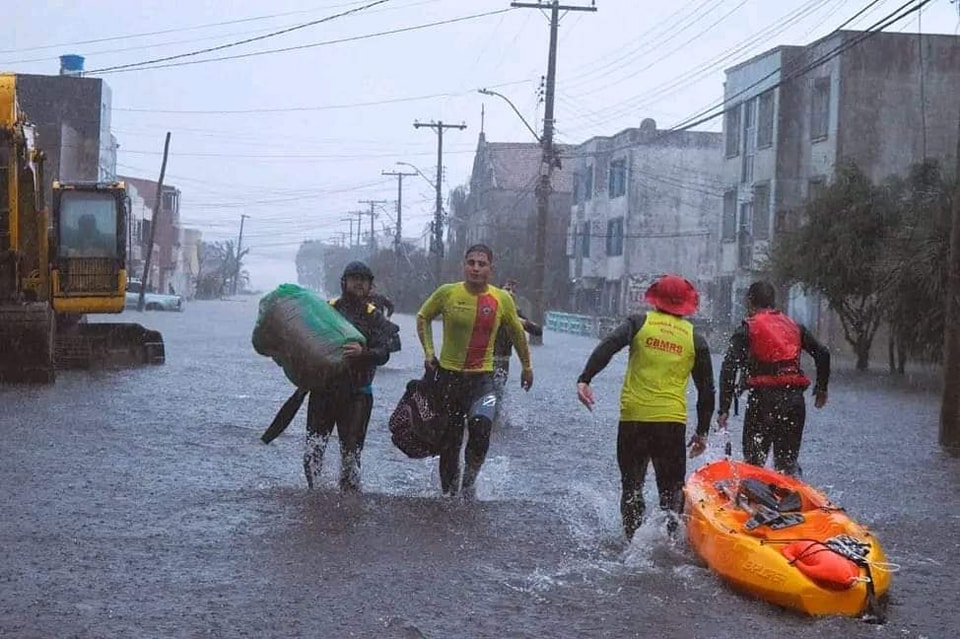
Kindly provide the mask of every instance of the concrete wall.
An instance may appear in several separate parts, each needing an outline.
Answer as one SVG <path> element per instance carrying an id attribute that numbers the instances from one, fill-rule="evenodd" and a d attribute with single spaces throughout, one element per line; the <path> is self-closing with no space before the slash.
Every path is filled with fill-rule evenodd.
<path id="1" fill-rule="evenodd" d="M 74 181 L 97 181 L 100 175 L 100 154 L 103 126 L 101 117 L 104 112 L 104 101 L 109 101 L 109 91 L 101 79 L 66 76 L 50 76 L 23 74 L 17 76 L 17 89 L 20 105 L 37 130 L 37 145 L 45 154 L 46 201 L 51 202 L 51 184 L 53 180 Z"/>

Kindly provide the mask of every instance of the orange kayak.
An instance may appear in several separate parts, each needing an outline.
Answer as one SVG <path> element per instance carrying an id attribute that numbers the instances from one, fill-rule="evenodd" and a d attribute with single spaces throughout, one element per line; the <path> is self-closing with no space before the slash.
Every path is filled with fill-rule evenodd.
<path id="1" fill-rule="evenodd" d="M 692 474 L 685 485 L 687 532 L 691 545 L 712 569 L 736 587 L 772 603 L 813 615 L 882 615 L 880 601 L 889 588 L 891 579 L 884 554 L 877 539 L 819 491 L 800 480 L 767 469 L 728 459 L 724 459 L 704 465 Z"/>

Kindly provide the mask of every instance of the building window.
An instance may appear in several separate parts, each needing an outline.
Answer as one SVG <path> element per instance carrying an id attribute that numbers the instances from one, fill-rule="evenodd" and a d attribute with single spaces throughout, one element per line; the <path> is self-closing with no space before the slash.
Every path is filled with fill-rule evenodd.
<path id="1" fill-rule="evenodd" d="M 724 196 L 721 239 L 724 241 L 732 241 L 736 239 L 736 224 L 737 202 L 737 190 L 733 189 L 725 192 Z"/>
<path id="2" fill-rule="evenodd" d="M 575 171 L 573 174 L 573 192 L 572 196 L 574 204 L 578 204 L 582 202 L 582 193 L 581 182 L 583 175 L 579 172 Z"/>
<path id="3" fill-rule="evenodd" d="M 740 214 L 738 236 L 739 258 L 738 262 L 741 269 L 750 269 L 752 264 L 752 238 L 750 229 L 752 225 L 752 203 L 747 202 L 740 204 Z"/>
<path id="4" fill-rule="evenodd" d="M 621 256 L 623 253 L 623 218 L 619 217 L 608 221 L 607 225 L 606 244 L 606 254 L 609 256 Z"/>
<path id="5" fill-rule="evenodd" d="M 756 99 L 752 99 L 744 103 L 743 116 L 743 145 L 744 151 L 742 161 L 742 169 L 741 180 L 744 184 L 748 184 L 753 181 L 756 132 L 756 120 L 755 116 L 756 112 Z"/>
<path id="6" fill-rule="evenodd" d="M 624 158 L 610 162 L 608 185 L 608 194 L 610 199 L 626 195 L 626 162 Z"/>
<path id="7" fill-rule="evenodd" d="M 817 78 L 814 82 L 811 100 L 811 139 L 816 140 L 828 137 L 830 118 L 830 102 L 831 82 L 830 77 Z"/>
<path id="8" fill-rule="evenodd" d="M 591 231 L 589 222 L 585 222 L 581 224 L 580 241 L 580 253 L 581 257 L 590 257 L 590 247 Z"/>
<path id="9" fill-rule="evenodd" d="M 726 146 L 726 157 L 735 157 L 739 154 L 740 146 L 740 134 L 741 130 L 740 121 L 740 103 L 726 111 L 725 118 Z"/>
<path id="10" fill-rule="evenodd" d="M 759 96 L 758 111 L 757 142 L 757 148 L 764 148 L 772 146 L 773 142 L 774 118 L 774 91 L 771 89 Z"/>
<path id="11" fill-rule="evenodd" d="M 584 202 L 591 200 L 593 196 L 593 174 L 594 172 L 592 164 L 586 168 L 584 179 L 583 198 Z"/>
<path id="12" fill-rule="evenodd" d="M 753 222 L 752 229 L 753 237 L 758 240 L 765 240 L 769 239 L 770 218 L 770 183 L 765 183 L 754 186 L 753 203 Z"/>

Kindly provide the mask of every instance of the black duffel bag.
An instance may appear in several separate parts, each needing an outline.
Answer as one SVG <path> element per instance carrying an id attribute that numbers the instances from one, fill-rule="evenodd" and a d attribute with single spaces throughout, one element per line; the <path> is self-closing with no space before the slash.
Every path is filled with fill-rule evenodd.
<path id="1" fill-rule="evenodd" d="M 411 458 L 418 459 L 439 455 L 441 442 L 446 426 L 446 419 L 440 408 L 436 395 L 436 386 L 432 379 L 425 378 L 408 382 L 405 392 L 389 419 L 389 428 L 393 444 L 406 455 Z"/>

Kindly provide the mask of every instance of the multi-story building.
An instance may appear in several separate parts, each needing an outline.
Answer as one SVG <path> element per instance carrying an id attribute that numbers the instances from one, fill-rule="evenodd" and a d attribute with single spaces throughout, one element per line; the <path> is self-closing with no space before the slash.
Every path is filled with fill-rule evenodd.
<path id="1" fill-rule="evenodd" d="M 657 129 L 654 119 L 645 119 L 639 128 L 630 128 L 610 137 L 594 137 L 572 150 L 574 190 L 567 253 L 572 281 L 574 310 L 588 314 L 621 315 L 641 307 L 643 290 L 658 276 L 667 272 L 678 273 L 695 282 L 701 291 L 701 313 L 708 313 L 710 290 L 716 268 L 717 226 L 721 210 L 722 194 L 720 183 L 722 137 L 720 133 L 691 131 L 672 132 Z"/>
<path id="2" fill-rule="evenodd" d="M 450 224 L 450 251 L 461 252 L 471 243 L 484 242 L 493 247 L 498 278 L 513 278 L 519 280 L 522 294 L 528 297 L 533 294 L 531 276 L 534 265 L 537 214 L 536 191 L 542 164 L 542 147 L 536 143 L 487 143 L 485 134 L 481 131 L 472 170 L 469 193 L 461 206 L 456 206 Z M 553 190 L 549 197 L 545 259 L 545 298 L 548 308 L 564 307 L 567 301 L 568 267 L 564 249 L 572 192 L 572 172 L 563 159 L 560 167 L 554 170 L 552 178 Z M 558 154 L 569 153 L 569 148 L 558 145 Z"/>
<path id="3" fill-rule="evenodd" d="M 957 139 L 960 86 L 960 37 L 901 33 L 877 33 L 863 39 L 863 32 L 841 31 L 804 47 L 786 46 L 775 48 L 726 71 L 725 96 L 723 186 L 723 212 L 720 230 L 718 320 L 730 322 L 742 316 L 744 291 L 762 266 L 770 242 L 780 229 L 800 223 L 803 205 L 831 180 L 838 162 L 853 161 L 873 180 L 880 181 L 892 175 L 905 173 L 911 165 L 927 157 L 954 160 Z M 816 296 L 807 297 L 794 289 L 786 307 L 792 316 L 814 327 L 821 322 L 821 303 Z"/>
<path id="4" fill-rule="evenodd" d="M 119 178 L 134 188 L 143 202 L 144 215 L 142 225 L 141 239 L 144 247 L 149 243 L 151 234 L 151 225 L 156 222 L 156 229 L 154 233 L 154 252 L 151 258 L 151 273 L 144 276 L 144 281 L 157 291 L 167 292 L 174 279 L 180 259 L 180 190 L 175 186 L 164 183 L 159 212 L 152 211 L 156 204 L 157 182 L 149 180 L 125 176 Z M 131 275 L 140 275 L 139 271 Z"/>
<path id="5" fill-rule="evenodd" d="M 26 115 L 36 127 L 38 148 L 45 153 L 46 201 L 50 202 L 52 180 L 71 181 L 109 181 L 116 178 L 116 140 L 110 131 L 112 93 L 106 82 L 98 78 L 79 77 L 83 59 L 78 56 L 62 56 L 60 75 L 17 74 L 18 100 Z"/>

